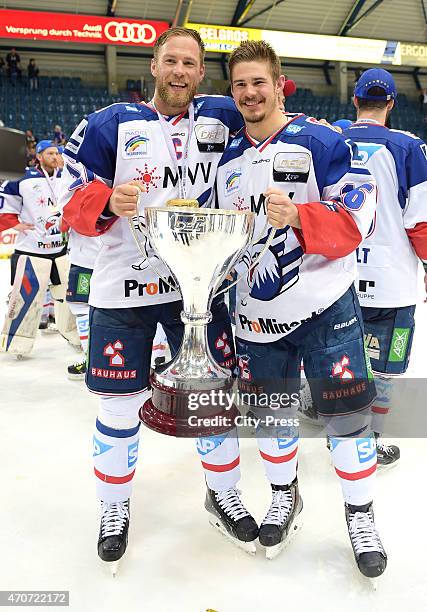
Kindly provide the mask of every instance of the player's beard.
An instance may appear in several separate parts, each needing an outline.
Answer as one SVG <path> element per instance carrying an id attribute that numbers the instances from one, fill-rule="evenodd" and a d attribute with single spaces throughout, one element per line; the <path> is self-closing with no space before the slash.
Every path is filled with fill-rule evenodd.
<path id="1" fill-rule="evenodd" d="M 255 114 L 250 111 L 247 107 L 241 105 L 241 111 L 244 118 L 245 122 L 251 124 L 263 122 L 274 110 L 274 104 L 268 104 L 268 101 L 265 99 L 259 101 L 264 103 L 264 109 L 255 113 Z"/>
<path id="2" fill-rule="evenodd" d="M 172 92 L 169 90 L 169 86 L 166 81 L 162 81 L 156 80 L 156 91 L 162 101 L 171 108 L 181 108 L 189 106 L 197 92 L 197 85 L 193 82 L 189 82 L 186 88 L 181 92 Z"/>

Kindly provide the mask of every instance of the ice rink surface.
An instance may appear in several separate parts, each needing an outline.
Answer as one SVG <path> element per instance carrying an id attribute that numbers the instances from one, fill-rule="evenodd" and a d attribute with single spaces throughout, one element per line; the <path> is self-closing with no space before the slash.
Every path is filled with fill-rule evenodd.
<path id="1" fill-rule="evenodd" d="M 8 355 L 0 354 L 0 391 L 1 421 L 0 590 L 70 590 L 70 609 L 74 612 L 207 612 L 289 612 L 293 610 L 367 612 L 427 610 L 426 550 L 427 544 L 425 509 L 427 500 L 425 482 L 427 446 L 426 439 L 400 439 L 402 458 L 398 466 L 377 476 L 376 519 L 389 559 L 386 573 L 379 579 L 376 593 L 356 568 L 346 528 L 340 485 L 332 469 L 324 439 L 301 439 L 299 461 L 299 482 L 304 504 L 304 527 L 277 559 L 268 562 L 261 547 L 254 558 L 234 547 L 210 526 L 203 505 L 205 486 L 193 440 L 172 439 L 143 429 L 132 501 L 129 546 L 116 578 L 98 561 L 96 549 L 99 522 L 91 458 L 91 439 L 97 408 L 97 397 L 87 392 L 84 383 L 66 379 L 66 366 L 80 358 L 58 335 L 38 336 L 32 356 L 21 363 Z M 260 522 L 270 504 L 270 494 L 254 440 L 241 440 L 243 478 L 240 485 L 246 505 Z M 425 377 L 427 350 L 427 304 L 419 303 L 410 374 Z M 3 322 L 6 295 L 9 289 L 9 261 L 0 259 L 0 317 Z"/>

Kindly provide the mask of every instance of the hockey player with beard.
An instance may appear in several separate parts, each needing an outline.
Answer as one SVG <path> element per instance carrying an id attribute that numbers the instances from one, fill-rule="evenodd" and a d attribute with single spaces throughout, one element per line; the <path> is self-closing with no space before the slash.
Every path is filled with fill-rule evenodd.
<path id="1" fill-rule="evenodd" d="M 298 432 L 281 426 L 280 420 L 268 427 L 272 415 L 281 418 L 294 414 L 292 402 L 286 400 L 276 411 L 263 408 L 265 396 L 276 399 L 279 391 L 291 399 L 299 387 L 301 353 L 308 355 L 305 367 L 332 442 L 332 461 L 342 486 L 349 535 L 359 570 L 366 576 L 374 578 L 385 572 L 387 558 L 375 526 L 372 502 L 376 465 L 375 441 L 369 428 L 371 404 L 375 395 L 369 363 L 365 356 L 361 312 L 353 285 L 356 274 L 355 250 L 367 234 L 375 212 L 376 182 L 362 163 L 353 161 L 353 145 L 333 130 L 302 114 L 286 115 L 279 106 L 278 94 L 283 88 L 284 77 L 280 75 L 280 61 L 272 48 L 265 42 L 245 42 L 230 55 L 229 64 L 233 98 L 247 125 L 229 143 L 217 171 L 218 207 L 256 212 L 256 231 L 262 231 L 267 217 L 277 232 L 264 260 L 238 286 L 236 321 L 236 352 L 240 369 L 240 388 L 250 392 L 250 409 L 263 423 L 257 430 L 259 449 L 272 490 L 272 503 L 259 529 L 259 542 L 267 548 L 267 557 L 275 556 L 298 526 L 302 507 L 297 478 Z M 235 467 L 239 461 L 238 439 L 229 437 L 226 460 L 231 469 L 219 471 L 217 487 L 234 491 L 239 475 Z M 243 264 L 249 265 L 266 241 L 270 228 L 253 250 L 244 257 Z M 226 528 L 232 523 L 227 513 L 210 508 Z M 215 454 L 216 463 L 224 468 L 223 443 Z M 239 539 L 239 519 L 233 523 L 234 534 Z"/>
<path id="2" fill-rule="evenodd" d="M 58 205 L 58 186 L 61 172 L 58 168 L 58 147 L 49 140 L 41 140 L 36 147 L 37 167 L 28 169 L 22 179 L 4 182 L 0 188 L 0 230 L 13 228 L 18 232 L 15 251 L 11 259 L 11 281 L 14 286 L 3 332 L 2 348 L 19 356 L 27 354 L 31 351 L 42 313 L 42 309 L 47 285 L 50 279 L 52 294 L 57 301 L 55 307 L 60 330 L 72 343 L 76 336 L 69 329 L 69 312 L 62 301 L 65 296 L 65 284 L 68 271 L 68 261 L 66 257 L 66 236 L 61 233 L 60 224 L 61 215 Z M 18 314 L 14 304 L 21 308 Z"/>
<path id="3" fill-rule="evenodd" d="M 92 114 L 77 127 L 66 146 L 62 201 L 65 221 L 83 236 L 101 236 L 102 245 L 91 280 L 90 293 L 90 341 L 86 381 L 90 390 L 101 397 L 94 439 L 94 469 L 102 513 L 97 553 L 104 561 L 115 562 L 123 556 L 127 545 L 131 488 L 137 460 L 139 433 L 139 409 L 150 394 L 148 387 L 152 345 L 158 322 L 164 327 L 172 353 L 177 351 L 184 332 L 180 317 L 182 305 L 180 294 L 166 285 L 139 254 L 129 226 L 129 218 L 135 217 L 137 200 L 142 187 L 141 206 L 163 206 L 170 198 L 197 199 L 201 206 L 209 204 L 217 168 L 230 132 L 240 128 L 242 120 L 231 99 L 218 96 L 194 96 L 204 75 L 204 45 L 197 32 L 183 28 L 171 28 L 156 40 L 151 68 L 155 81 L 154 97 L 150 103 L 116 104 Z M 234 367 L 234 353 L 229 316 L 223 300 L 219 299 L 212 304 L 213 319 L 207 329 L 212 355 L 225 367 Z M 155 266 L 163 275 L 170 278 L 170 273 L 156 257 Z M 147 244 L 147 256 L 154 259 L 154 253 Z"/>

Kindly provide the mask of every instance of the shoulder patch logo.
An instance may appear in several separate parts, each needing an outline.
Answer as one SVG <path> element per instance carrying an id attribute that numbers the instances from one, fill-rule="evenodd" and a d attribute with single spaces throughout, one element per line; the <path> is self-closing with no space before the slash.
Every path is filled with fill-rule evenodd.
<path id="1" fill-rule="evenodd" d="M 124 132 L 123 143 L 122 156 L 124 159 L 148 157 L 149 155 L 150 135 L 148 130 L 127 130 Z"/>

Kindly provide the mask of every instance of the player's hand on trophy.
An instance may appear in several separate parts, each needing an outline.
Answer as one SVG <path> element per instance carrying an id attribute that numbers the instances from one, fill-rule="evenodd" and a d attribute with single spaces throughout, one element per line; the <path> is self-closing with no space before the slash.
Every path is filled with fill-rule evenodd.
<path id="1" fill-rule="evenodd" d="M 22 234 L 27 234 L 27 232 L 34 229 L 36 227 L 32 224 L 26 223 L 19 223 L 12 228 L 13 229 L 16 231 L 24 233 Z"/>
<path id="2" fill-rule="evenodd" d="M 130 182 L 116 186 L 112 192 L 109 201 L 109 210 L 117 216 L 131 217 L 135 215 L 137 206 L 138 198 L 141 192 L 146 192 L 146 188 L 143 183 L 136 181 L 130 181 Z"/>
<path id="3" fill-rule="evenodd" d="M 269 188 L 264 194 L 267 199 L 268 197 L 267 212 L 268 222 L 274 227 L 278 229 L 281 229 L 288 225 L 301 229 L 301 225 L 297 206 L 293 203 L 289 196 L 277 188 Z"/>

